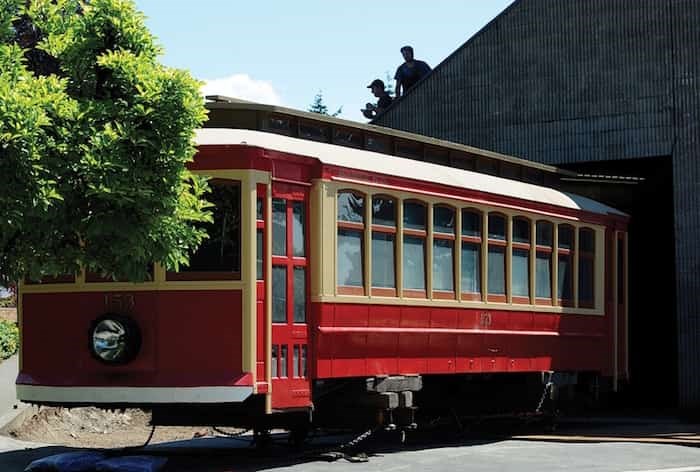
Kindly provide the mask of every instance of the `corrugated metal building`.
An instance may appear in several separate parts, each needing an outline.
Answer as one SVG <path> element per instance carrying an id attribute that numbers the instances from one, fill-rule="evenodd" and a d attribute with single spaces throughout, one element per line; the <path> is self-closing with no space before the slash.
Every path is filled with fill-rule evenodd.
<path id="1" fill-rule="evenodd" d="M 565 184 L 578 193 L 587 193 L 629 212 L 633 218 L 630 237 L 630 290 L 632 398 L 641 404 L 700 408 L 700 0 L 518 0 L 445 60 L 436 69 L 374 123 L 579 171 L 580 177 L 571 179 Z"/>

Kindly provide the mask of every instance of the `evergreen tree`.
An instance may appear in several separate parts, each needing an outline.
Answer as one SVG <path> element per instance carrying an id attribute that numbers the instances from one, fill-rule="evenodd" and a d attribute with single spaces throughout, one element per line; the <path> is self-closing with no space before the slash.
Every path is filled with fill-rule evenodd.
<path id="1" fill-rule="evenodd" d="M 131 0 L 0 0 L 0 209 L 0 282 L 77 272 L 82 267 L 121 279 L 142 280 L 148 278 L 148 265 L 157 261 L 172 269 L 185 262 L 206 235 L 195 224 L 210 219 L 205 198 L 207 183 L 186 170 L 185 165 L 194 156 L 193 133 L 207 117 L 199 91 L 200 84 L 184 71 L 167 68 L 157 61 L 161 52 Z"/>
<path id="2" fill-rule="evenodd" d="M 388 71 L 385 71 L 385 84 L 386 88 L 385 89 L 388 94 L 393 98 L 395 96 L 394 83 L 394 79 L 393 79 Z"/>
<path id="3" fill-rule="evenodd" d="M 316 113 L 324 115 L 329 115 L 328 111 L 328 107 L 325 105 L 322 94 L 322 91 L 319 90 L 308 110 L 310 112 Z M 342 112 L 342 105 L 337 111 L 330 115 L 331 116 L 335 117 L 339 116 Z"/>

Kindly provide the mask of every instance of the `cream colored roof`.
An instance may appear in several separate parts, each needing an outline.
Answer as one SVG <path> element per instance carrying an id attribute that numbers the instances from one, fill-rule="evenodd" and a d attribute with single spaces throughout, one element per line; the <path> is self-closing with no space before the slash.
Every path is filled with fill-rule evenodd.
<path id="1" fill-rule="evenodd" d="M 616 209 L 582 196 L 563 192 L 554 189 L 489 175 L 364 150 L 294 138 L 260 131 L 218 128 L 197 129 L 196 140 L 197 145 L 248 145 L 315 158 L 324 164 L 333 165 L 347 168 L 463 188 L 574 209 L 580 209 L 601 214 L 626 215 Z"/>

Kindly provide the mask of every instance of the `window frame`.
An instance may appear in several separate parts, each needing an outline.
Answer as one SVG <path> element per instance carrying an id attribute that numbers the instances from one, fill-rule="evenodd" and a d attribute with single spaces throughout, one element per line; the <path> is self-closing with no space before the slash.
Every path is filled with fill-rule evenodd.
<path id="1" fill-rule="evenodd" d="M 338 295 L 346 295 L 365 296 L 366 292 L 365 287 L 367 283 L 365 271 L 366 267 L 365 255 L 367 250 L 366 245 L 366 215 L 368 194 L 351 188 L 345 188 L 337 190 L 335 199 L 336 233 L 336 241 L 335 248 L 336 254 L 335 283 Z M 338 247 L 338 235 L 341 229 L 356 231 L 360 233 L 360 254 L 361 268 L 360 272 L 362 276 L 361 285 L 357 286 L 353 285 L 340 285 L 338 278 L 338 268 L 337 255 L 339 254 Z M 362 222 L 347 221 L 339 219 L 338 210 L 338 202 L 341 195 L 347 193 L 363 198 L 362 215 Z"/>
<path id="2" fill-rule="evenodd" d="M 489 255 L 491 247 L 498 247 L 503 248 L 503 270 L 504 294 L 491 293 L 489 285 L 487 280 L 486 300 L 487 302 L 502 303 L 507 303 L 510 292 L 509 289 L 508 271 L 509 265 L 508 249 L 509 239 L 508 223 L 509 219 L 508 215 L 498 210 L 486 212 L 487 228 L 485 232 L 487 241 L 486 268 L 487 279 L 489 266 Z M 491 216 L 497 216 L 503 218 L 504 228 L 504 239 L 491 238 Z"/>
<path id="3" fill-rule="evenodd" d="M 484 218 L 485 212 L 473 207 L 460 208 L 461 227 L 460 228 L 460 245 L 459 249 L 460 253 L 459 282 L 460 296 L 461 300 L 476 301 L 484 301 L 483 286 L 483 278 L 484 256 L 483 252 L 484 244 Z M 465 292 L 462 283 L 462 253 L 465 243 L 470 244 L 475 244 L 478 249 L 478 264 L 477 271 L 479 282 L 479 292 Z M 464 234 L 464 213 L 470 213 L 476 215 L 479 222 L 479 235 L 477 236 Z"/>
<path id="4" fill-rule="evenodd" d="M 527 284 L 528 296 L 513 294 L 513 281 L 514 275 L 511 268 L 510 286 L 512 303 L 519 304 L 531 304 L 533 291 L 532 271 L 533 251 L 533 220 L 523 215 L 517 215 L 512 217 L 511 230 L 511 249 L 510 253 L 511 267 L 513 266 L 513 259 L 516 250 L 527 251 Z M 515 229 L 517 221 L 523 221 L 527 224 L 528 230 L 528 242 L 516 241 L 515 234 Z"/>
<path id="5" fill-rule="evenodd" d="M 457 230 L 457 212 L 459 209 L 452 205 L 440 202 L 432 205 L 432 212 L 430 224 L 432 235 L 430 258 L 431 284 L 432 298 L 436 299 L 451 300 L 456 299 L 457 288 L 456 279 L 458 271 L 456 270 Z M 451 241 L 452 245 L 451 251 L 452 253 L 452 267 L 451 271 L 452 279 L 452 290 L 435 289 L 435 272 L 434 268 L 435 252 L 435 240 L 440 241 Z M 454 224 L 452 234 L 443 232 L 437 232 L 435 222 L 435 210 L 439 208 L 449 209 L 452 213 Z"/>
<path id="6" fill-rule="evenodd" d="M 245 223 L 243 220 L 243 181 L 238 179 L 220 178 L 210 178 L 208 181 L 209 185 L 229 186 L 238 188 L 238 210 L 239 216 L 238 239 L 238 262 L 239 266 L 237 271 L 181 271 L 165 271 L 165 281 L 169 282 L 186 281 L 234 281 L 238 282 L 242 281 L 243 245 L 243 227 Z M 190 260 L 194 255 L 192 253 Z"/>
<path id="7" fill-rule="evenodd" d="M 370 245 L 374 241 L 373 237 L 374 233 L 389 234 L 394 236 L 393 250 L 394 284 L 394 288 L 386 287 L 374 287 L 373 273 L 370 274 L 370 280 L 371 294 L 375 296 L 397 297 L 398 293 L 398 276 L 397 278 L 398 265 L 397 261 L 398 257 L 398 242 L 397 238 L 398 232 L 398 215 L 399 217 L 398 205 L 402 204 L 401 200 L 391 195 L 381 193 L 377 193 L 367 197 L 371 199 L 370 220 Z M 394 227 L 381 224 L 374 224 L 374 202 L 375 198 L 382 198 L 393 201 L 394 207 Z M 372 269 L 376 259 L 374 253 L 370 252 Z"/>
<path id="8" fill-rule="evenodd" d="M 423 240 L 423 276 L 424 290 L 405 288 L 405 278 L 403 272 L 401 277 L 402 283 L 402 294 L 404 298 L 412 298 L 427 299 L 428 289 L 429 264 L 431 261 L 428 253 L 429 249 L 428 244 L 428 229 L 431 223 L 428 219 L 428 215 L 429 203 L 415 198 L 401 199 L 402 215 L 405 220 L 405 205 L 409 203 L 416 203 L 421 205 L 424 210 L 424 229 L 420 230 L 413 228 L 407 228 L 404 221 L 402 224 L 402 233 L 401 237 L 402 253 L 402 257 L 405 257 L 405 243 L 404 241 L 406 236 L 420 238 Z M 402 272 L 406 270 L 406 265 L 402 259 Z"/>
<path id="9" fill-rule="evenodd" d="M 597 272 L 596 256 L 597 248 L 596 233 L 595 229 L 585 226 L 579 226 L 577 229 L 578 253 L 577 282 L 577 298 L 578 308 L 589 309 L 596 309 L 596 280 Z M 582 301 L 580 287 L 582 277 L 580 272 L 581 262 L 584 259 L 590 260 L 591 264 L 591 285 L 592 299 L 589 301 Z M 592 237 L 592 251 L 584 251 L 581 242 L 581 235 L 584 233 L 590 233 Z"/>
<path id="10" fill-rule="evenodd" d="M 550 296 L 547 298 L 537 296 L 537 277 L 535 272 L 534 289 L 535 305 L 550 306 L 554 306 L 553 301 L 555 290 L 555 223 L 551 220 L 539 219 L 534 222 L 535 230 L 535 237 L 534 241 L 535 249 L 535 270 L 536 272 L 536 259 L 539 254 L 549 254 L 549 290 Z M 550 244 L 549 246 L 539 243 L 538 238 L 539 232 L 538 227 L 540 223 L 548 224 L 551 232 Z"/>
<path id="11" fill-rule="evenodd" d="M 564 307 L 575 307 L 576 303 L 576 295 L 574 288 L 576 280 L 576 276 L 574 274 L 574 266 L 577 254 L 576 245 L 576 227 L 568 223 L 559 223 L 557 226 L 557 305 Z M 559 261 L 562 256 L 569 259 L 569 264 L 571 277 L 569 283 L 569 292 L 572 298 L 563 298 L 559 288 L 559 271 L 560 265 Z M 561 246 L 560 231 L 565 228 L 569 230 L 571 235 L 570 244 L 570 248 L 564 248 Z"/>

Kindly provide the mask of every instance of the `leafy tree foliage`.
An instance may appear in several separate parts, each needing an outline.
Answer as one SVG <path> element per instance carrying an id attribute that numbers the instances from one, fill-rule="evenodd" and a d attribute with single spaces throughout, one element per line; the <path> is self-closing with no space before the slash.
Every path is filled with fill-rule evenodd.
<path id="1" fill-rule="evenodd" d="M 325 104 L 323 98 L 322 91 L 319 91 L 315 97 L 313 102 L 310 106 L 308 110 L 310 112 L 316 113 L 324 115 L 329 115 L 335 117 L 339 116 L 342 112 L 342 106 L 337 109 L 333 114 L 328 114 L 328 108 Z"/>
<path id="2" fill-rule="evenodd" d="M 0 0 L 0 282 L 77 272 L 82 267 L 121 279 L 146 280 L 150 263 L 157 261 L 172 269 L 183 263 L 206 235 L 197 224 L 210 218 L 204 197 L 208 188 L 205 181 L 190 174 L 184 166 L 194 155 L 193 134 L 206 117 L 198 83 L 186 72 L 165 67 L 157 61 L 161 52 L 131 0 Z"/>

